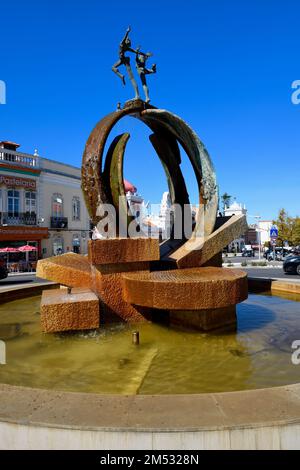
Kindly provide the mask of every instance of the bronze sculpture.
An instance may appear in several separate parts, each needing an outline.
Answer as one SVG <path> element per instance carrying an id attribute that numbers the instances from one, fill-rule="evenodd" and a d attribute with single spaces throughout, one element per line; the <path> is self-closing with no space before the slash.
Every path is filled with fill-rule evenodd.
<path id="1" fill-rule="evenodd" d="M 146 67 L 146 62 L 148 58 L 152 56 L 152 53 L 145 53 L 140 50 L 140 46 L 135 49 L 131 48 L 131 41 L 129 37 L 129 34 L 131 30 L 130 25 L 126 31 L 125 35 L 120 44 L 119 49 L 119 60 L 113 65 L 112 69 L 115 74 L 121 78 L 123 84 L 126 84 L 125 80 L 125 76 L 118 70 L 121 65 L 125 65 L 130 80 L 135 92 L 135 99 L 140 99 L 138 87 L 131 68 L 130 61 L 130 57 L 126 56 L 126 52 L 131 52 L 136 54 L 136 65 L 137 71 L 140 77 L 145 95 L 145 100 L 148 104 L 150 100 L 149 96 L 149 92 L 146 80 L 146 75 L 149 74 L 156 73 L 156 64 L 153 64 L 151 69 Z"/>
<path id="2" fill-rule="evenodd" d="M 156 73 L 156 64 L 153 64 L 151 69 L 146 68 L 146 62 L 148 58 L 152 56 L 152 53 L 143 53 L 140 49 L 140 47 L 137 47 L 136 51 L 136 67 L 141 80 L 143 89 L 145 94 L 146 102 L 146 104 L 150 102 L 148 86 L 147 87 L 146 76 L 147 74 L 151 74 Z"/>
<path id="3" fill-rule="evenodd" d="M 125 65 L 127 72 L 135 92 L 135 100 L 140 98 L 138 87 L 131 68 L 130 61 L 130 57 L 126 56 L 126 52 L 135 52 L 135 50 L 131 48 L 131 41 L 129 37 L 129 34 L 131 30 L 130 25 L 126 31 L 125 35 L 120 44 L 119 49 L 119 60 L 114 64 L 112 68 L 113 72 L 120 77 L 125 86 L 125 79 L 124 75 L 119 72 L 119 68 L 121 65 Z"/>

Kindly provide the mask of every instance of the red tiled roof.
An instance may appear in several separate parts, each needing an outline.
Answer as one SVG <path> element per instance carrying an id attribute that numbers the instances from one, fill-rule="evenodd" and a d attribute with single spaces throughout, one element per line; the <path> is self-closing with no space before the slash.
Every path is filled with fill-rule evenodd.
<path id="1" fill-rule="evenodd" d="M 124 180 L 124 185 L 126 194 L 128 192 L 135 193 L 137 190 L 137 188 L 131 183 L 125 179 Z"/>

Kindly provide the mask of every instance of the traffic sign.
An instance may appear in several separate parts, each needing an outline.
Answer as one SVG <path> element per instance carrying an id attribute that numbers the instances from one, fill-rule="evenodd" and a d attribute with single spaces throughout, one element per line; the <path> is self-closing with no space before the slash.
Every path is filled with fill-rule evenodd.
<path id="1" fill-rule="evenodd" d="M 273 225 L 270 229 L 270 238 L 273 239 L 271 238 L 276 238 L 277 240 L 278 236 L 278 229 L 276 225 Z"/>

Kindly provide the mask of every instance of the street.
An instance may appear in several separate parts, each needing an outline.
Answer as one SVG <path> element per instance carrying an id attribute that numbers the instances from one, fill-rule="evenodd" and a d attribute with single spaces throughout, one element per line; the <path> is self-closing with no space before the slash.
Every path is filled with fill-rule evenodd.
<path id="1" fill-rule="evenodd" d="M 262 255 L 260 260 L 257 253 L 255 257 L 230 256 L 228 257 L 223 256 L 223 261 L 225 264 L 230 263 L 245 263 L 245 262 L 249 265 L 251 265 L 254 261 L 255 263 L 260 262 L 266 262 L 271 265 L 279 266 L 283 265 L 281 261 L 277 261 L 273 262 L 274 261 L 268 262 Z"/>
<path id="2" fill-rule="evenodd" d="M 263 268 L 265 267 L 258 268 L 254 267 L 252 268 L 244 267 L 240 267 L 243 271 L 247 272 L 249 277 L 271 278 L 277 278 L 294 281 L 296 282 L 300 282 L 300 277 L 299 275 L 287 274 L 284 273 L 283 269 L 270 267 Z"/>

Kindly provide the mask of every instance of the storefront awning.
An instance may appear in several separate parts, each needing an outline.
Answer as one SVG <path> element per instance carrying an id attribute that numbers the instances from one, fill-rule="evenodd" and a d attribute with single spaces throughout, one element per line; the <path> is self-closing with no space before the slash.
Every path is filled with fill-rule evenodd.
<path id="1" fill-rule="evenodd" d="M 35 240 L 39 240 L 48 238 L 49 236 L 48 227 L 38 227 L 16 226 L 2 226 L 0 229 L 0 242 L 2 241 Z"/>

